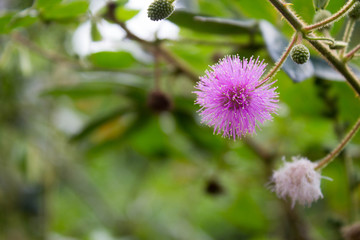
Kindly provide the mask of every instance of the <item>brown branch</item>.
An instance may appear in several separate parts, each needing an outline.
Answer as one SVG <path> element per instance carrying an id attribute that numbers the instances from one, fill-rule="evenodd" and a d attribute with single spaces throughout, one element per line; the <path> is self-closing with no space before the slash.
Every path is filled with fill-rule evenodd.
<path id="1" fill-rule="evenodd" d="M 126 33 L 128 38 L 138 42 L 151 51 L 156 51 L 156 49 L 158 50 L 160 55 L 168 62 L 177 68 L 183 73 L 191 79 L 191 80 L 196 81 L 198 80 L 198 75 L 191 70 L 189 66 L 184 62 L 180 61 L 179 59 L 163 46 L 160 44 L 142 39 L 137 36 L 130 31 L 125 24 L 125 23 L 118 20 L 115 15 L 116 3 L 112 2 L 110 2 L 107 6 L 108 9 L 107 16 L 110 20 L 121 27 Z"/>

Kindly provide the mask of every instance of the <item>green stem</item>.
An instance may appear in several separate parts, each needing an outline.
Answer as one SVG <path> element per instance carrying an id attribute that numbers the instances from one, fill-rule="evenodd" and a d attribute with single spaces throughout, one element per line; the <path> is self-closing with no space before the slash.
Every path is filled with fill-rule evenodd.
<path id="1" fill-rule="evenodd" d="M 343 37 L 343 41 L 349 43 L 350 39 L 354 29 L 355 23 L 356 21 L 353 19 L 351 18 L 347 21 L 345 31 Z M 343 56 L 346 51 L 347 47 L 346 47 L 340 51 L 340 56 Z"/>
<path id="2" fill-rule="evenodd" d="M 307 36 L 304 36 L 305 39 L 310 40 L 316 40 L 325 41 L 329 41 L 331 44 L 332 45 L 336 44 L 334 43 L 336 42 L 332 39 L 327 37 L 312 37 L 305 35 Z"/>
<path id="3" fill-rule="evenodd" d="M 259 85 L 260 86 L 272 78 L 275 74 L 280 68 L 285 61 L 289 54 L 292 48 L 295 44 L 298 38 L 298 34 L 296 33 L 292 36 L 292 40 L 291 41 L 282 55 L 278 61 L 275 65 L 269 72 L 261 81 Z"/>
<path id="4" fill-rule="evenodd" d="M 307 32 L 324 26 L 334 21 L 335 21 L 344 16 L 344 15 L 355 3 L 355 1 L 354 0 L 350 0 L 337 12 L 328 18 L 322 21 L 305 27 L 303 30 Z"/>
<path id="5" fill-rule="evenodd" d="M 351 130 L 349 132 L 343 139 L 339 145 L 331 152 L 324 158 L 319 162 L 315 168 L 315 170 L 320 170 L 323 168 L 333 160 L 334 160 L 337 155 L 341 152 L 346 145 L 352 138 L 356 133 L 358 130 L 360 126 L 360 119 L 359 117 L 357 121 Z"/>
<path id="6" fill-rule="evenodd" d="M 345 153 L 345 167 L 348 183 L 349 199 L 348 208 L 348 212 L 349 222 L 352 222 L 357 219 L 356 218 L 358 206 L 357 207 L 356 195 L 354 191 L 354 175 L 353 160 L 346 151 Z"/>
<path id="7" fill-rule="evenodd" d="M 348 66 L 341 61 L 338 57 L 331 52 L 327 46 L 320 42 L 316 41 L 308 40 L 310 44 L 328 60 L 334 67 L 336 69 L 344 76 L 346 80 L 352 87 L 357 94 L 360 95 L 360 82 Z M 305 29 L 303 29 L 305 26 L 303 22 L 297 17 L 295 13 L 293 13 L 291 9 L 284 6 L 284 4 L 279 0 L 267 0 L 275 7 L 276 7 L 279 12 L 284 16 L 294 29 L 301 31 L 305 35 L 307 34 L 311 37 L 316 37 L 315 35 L 307 33 L 309 32 Z"/>
<path id="8" fill-rule="evenodd" d="M 356 52 L 360 50 L 360 44 L 359 44 L 355 47 L 349 52 L 344 56 L 344 60 L 345 62 L 351 60 L 355 55 L 356 57 Z"/>

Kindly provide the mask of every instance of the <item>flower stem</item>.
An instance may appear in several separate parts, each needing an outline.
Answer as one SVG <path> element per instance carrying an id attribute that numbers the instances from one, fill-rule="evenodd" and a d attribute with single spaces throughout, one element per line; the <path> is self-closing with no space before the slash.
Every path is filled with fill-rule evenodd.
<path id="1" fill-rule="evenodd" d="M 290 24 L 295 30 L 299 31 L 304 28 L 305 24 L 306 23 L 303 23 L 301 19 L 300 20 L 294 12 L 289 9 L 288 5 L 284 4 L 281 0 L 267 0 L 271 2 L 271 3 L 280 13 Z"/>
<path id="2" fill-rule="evenodd" d="M 303 30 L 308 31 L 310 31 L 319 28 L 328 24 L 344 16 L 344 15 L 355 3 L 355 1 L 354 0 L 350 0 L 337 12 L 328 18 L 322 21 L 305 27 Z"/>
<path id="3" fill-rule="evenodd" d="M 357 94 L 360 95 L 360 81 L 346 64 L 337 56 L 329 50 L 328 46 L 325 45 L 319 41 L 308 40 L 311 45 L 329 62 L 333 65 L 335 69 L 339 71 Z M 280 0 L 268 0 L 283 16 L 291 25 L 295 30 L 302 32 L 305 36 L 306 34 L 312 37 L 316 36 L 308 32 L 305 28 L 305 24 L 301 21 L 291 9 L 286 7 Z M 350 1 L 349 3 L 353 4 L 353 1 Z"/>
<path id="4" fill-rule="evenodd" d="M 356 52 L 360 50 L 360 44 L 359 44 L 355 47 L 349 52 L 344 56 L 344 61 L 346 62 L 350 60 L 355 56 L 356 56 Z"/>
<path id="5" fill-rule="evenodd" d="M 324 158 L 319 162 L 315 168 L 315 170 L 319 170 L 323 168 L 329 163 L 333 160 L 334 160 L 337 155 L 341 152 L 346 145 L 352 138 L 356 133 L 358 130 L 360 126 L 360 118 L 358 118 L 358 119 L 354 126 L 344 138 L 338 146 Z"/>
<path id="6" fill-rule="evenodd" d="M 292 36 L 292 40 L 291 41 L 282 55 L 278 61 L 275 65 L 269 72 L 261 81 L 259 85 L 260 86 L 272 78 L 275 74 L 280 68 L 285 61 L 289 54 L 292 48 L 296 42 L 298 38 L 298 34 L 296 33 Z"/>
<path id="7" fill-rule="evenodd" d="M 354 19 L 350 18 L 347 22 L 345 30 L 343 37 L 343 41 L 348 43 L 350 40 L 352 33 L 354 29 L 355 23 L 356 21 Z M 343 56 L 346 51 L 347 47 L 346 47 L 340 51 L 340 56 Z"/>

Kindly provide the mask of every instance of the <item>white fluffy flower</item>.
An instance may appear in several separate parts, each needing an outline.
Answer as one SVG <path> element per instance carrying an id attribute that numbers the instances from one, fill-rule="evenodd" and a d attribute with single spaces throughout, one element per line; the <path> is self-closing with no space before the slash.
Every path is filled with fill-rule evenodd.
<path id="1" fill-rule="evenodd" d="M 293 208 L 297 200 L 301 205 L 309 205 L 313 202 L 323 197 L 320 187 L 320 184 L 322 176 L 318 171 L 314 170 L 316 163 L 311 162 L 307 158 L 297 157 L 292 157 L 292 162 L 288 162 L 284 161 L 284 166 L 278 170 L 273 172 L 272 181 L 275 185 L 273 189 L 279 197 L 283 198 L 290 197 L 292 201 L 292 206 Z"/>

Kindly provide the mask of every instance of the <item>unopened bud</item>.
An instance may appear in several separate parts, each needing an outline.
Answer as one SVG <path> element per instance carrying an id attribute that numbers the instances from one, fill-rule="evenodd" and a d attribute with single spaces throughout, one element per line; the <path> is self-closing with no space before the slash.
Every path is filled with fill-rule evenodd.
<path id="1" fill-rule="evenodd" d="M 170 16 L 174 10 L 175 9 L 173 4 L 171 0 L 155 0 L 155 1 L 151 3 L 147 10 L 148 16 L 151 20 L 156 21 L 162 20 Z"/>
<path id="2" fill-rule="evenodd" d="M 313 23 L 317 23 L 321 22 L 330 17 L 331 17 L 332 13 L 327 10 L 320 9 L 322 10 L 317 11 L 314 16 Z M 318 29 L 321 31 L 322 30 L 330 30 L 332 27 L 334 25 L 330 23 Z"/>
<path id="3" fill-rule="evenodd" d="M 360 17 L 360 1 L 358 2 L 356 2 L 353 6 L 348 13 L 348 17 L 354 19 L 354 20 L 358 20 Z"/>
<path id="4" fill-rule="evenodd" d="M 294 62 L 298 64 L 302 64 L 306 63 L 309 59 L 310 57 L 310 53 L 307 47 L 301 44 L 297 44 L 299 45 L 294 46 L 291 51 L 290 54 L 291 57 Z"/>

